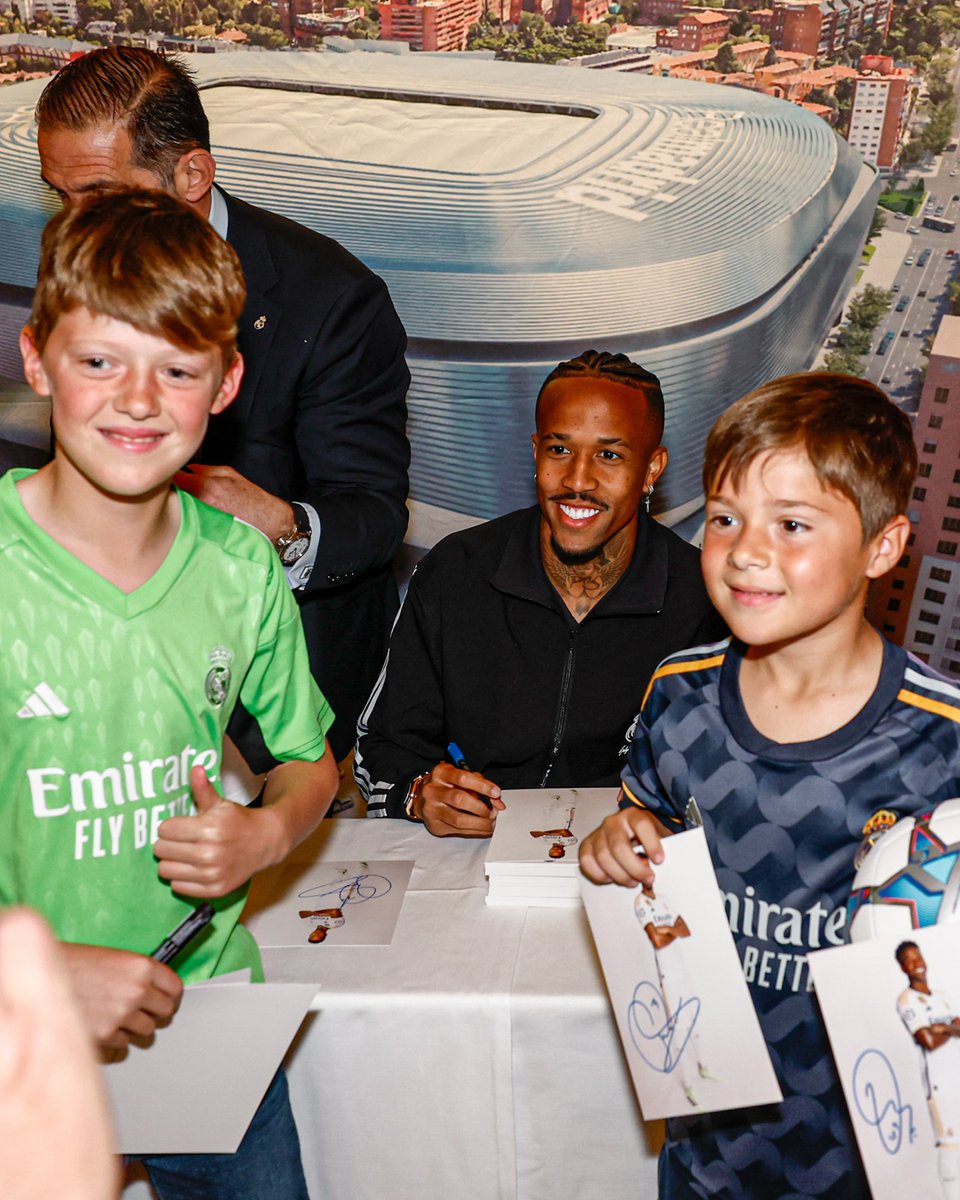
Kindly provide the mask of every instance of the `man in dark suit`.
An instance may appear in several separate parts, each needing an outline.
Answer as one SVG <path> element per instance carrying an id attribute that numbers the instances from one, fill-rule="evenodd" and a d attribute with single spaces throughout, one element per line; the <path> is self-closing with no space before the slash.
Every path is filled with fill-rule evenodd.
<path id="1" fill-rule="evenodd" d="M 235 248 L 246 276 L 248 295 L 237 338 L 246 368 L 236 404 L 212 421 L 200 457 L 175 482 L 203 500 L 258 527 L 275 543 L 299 602 L 314 673 L 338 716 L 329 738 L 339 759 L 351 748 L 358 713 L 378 672 L 398 600 L 390 563 L 405 534 L 409 447 L 405 434 L 405 395 L 410 378 L 404 361 L 405 335 L 383 282 L 334 241 L 293 222 L 247 204 L 215 187 L 208 125 L 195 84 L 182 64 L 140 48 L 108 47 L 70 63 L 47 86 L 37 106 L 38 142 L 43 178 L 65 204 L 116 185 L 156 187 L 174 193 L 206 217 Z M 234 731 L 249 760 L 259 770 L 269 766 L 253 730 Z"/>

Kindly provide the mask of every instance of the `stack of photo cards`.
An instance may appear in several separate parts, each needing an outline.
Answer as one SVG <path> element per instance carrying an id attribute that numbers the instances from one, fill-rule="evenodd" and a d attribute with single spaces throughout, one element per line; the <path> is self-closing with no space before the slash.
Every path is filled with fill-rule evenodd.
<path id="1" fill-rule="evenodd" d="M 274 887 L 262 898 L 263 906 L 244 914 L 244 922 L 262 948 L 377 945 L 387 945 L 391 943 L 414 865 L 413 860 L 327 861 L 321 860 L 309 865 L 293 862 L 279 872 Z"/>
<path id="2" fill-rule="evenodd" d="M 904 932 L 811 953 L 808 961 L 872 1195 L 877 1200 L 897 1200 L 906 1195 L 937 1200 L 957 1195 L 960 1188 L 960 925 L 954 922 L 913 930 L 906 919 Z"/>
<path id="3" fill-rule="evenodd" d="M 645 1119 L 686 1116 L 778 1102 L 782 1096 L 729 927 L 702 829 L 695 829 L 664 839 L 664 862 L 656 867 L 653 887 L 598 886 L 581 877 L 585 907 L 634 1087 Z"/>
<path id="4" fill-rule="evenodd" d="M 616 809 L 618 789 L 614 788 L 578 789 L 506 790 L 501 795 L 507 807 L 498 816 L 485 861 L 485 872 L 488 878 L 487 903 L 493 905 L 579 907 L 582 903 L 579 888 L 579 842 Z"/>

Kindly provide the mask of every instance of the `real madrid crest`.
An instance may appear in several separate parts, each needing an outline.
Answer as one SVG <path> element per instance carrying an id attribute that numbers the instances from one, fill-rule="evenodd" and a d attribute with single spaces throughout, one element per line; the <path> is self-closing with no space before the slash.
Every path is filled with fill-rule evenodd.
<path id="1" fill-rule="evenodd" d="M 882 834 L 892 827 L 900 819 L 895 811 L 881 809 L 875 812 L 864 825 L 862 831 L 862 838 L 854 859 L 855 871 L 859 869 L 870 850 Z"/>
<path id="2" fill-rule="evenodd" d="M 212 665 L 205 678 L 204 689 L 207 700 L 213 706 L 218 708 L 222 706 L 228 696 L 231 680 L 231 671 L 230 666 L 233 656 L 232 652 L 223 646 L 217 646 L 208 655 Z"/>

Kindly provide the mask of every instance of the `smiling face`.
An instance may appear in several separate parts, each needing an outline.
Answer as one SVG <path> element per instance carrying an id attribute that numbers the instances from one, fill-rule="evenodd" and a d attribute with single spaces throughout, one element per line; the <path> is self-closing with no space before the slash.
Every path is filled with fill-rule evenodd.
<path id="1" fill-rule="evenodd" d="M 166 487 L 173 474 L 191 458 L 201 442 L 211 413 L 223 411 L 234 397 L 242 375 L 242 362 L 238 355 L 224 374 L 220 347 L 197 351 L 185 350 L 116 319 L 77 308 L 59 318 L 40 354 L 27 329 L 21 336 L 25 373 L 35 392 L 52 397 L 52 417 L 57 446 L 56 467 L 67 479 L 81 477 L 105 495 L 129 499 L 147 497 Z"/>
<path id="2" fill-rule="evenodd" d="M 927 966 L 921 952 L 918 947 L 910 945 L 902 949 L 898 956 L 898 962 L 915 990 L 928 991 L 927 978 Z"/>
<path id="3" fill-rule="evenodd" d="M 822 486 L 804 450 L 797 448 L 767 453 L 751 463 L 737 487 L 722 477 L 708 498 L 701 565 L 709 596 L 735 636 L 751 647 L 777 648 L 809 638 L 856 629 L 861 624 L 868 580 L 884 574 L 900 555 L 884 531 L 865 544 L 858 511 L 851 499 Z"/>
<path id="4" fill-rule="evenodd" d="M 564 564 L 586 563 L 595 558 L 618 535 L 634 543 L 641 501 L 666 466 L 666 449 L 658 446 L 659 434 L 642 390 L 613 382 L 601 377 L 579 376 L 556 379 L 545 387 L 538 405 L 538 432 L 533 436 L 538 500 L 552 553 Z"/>

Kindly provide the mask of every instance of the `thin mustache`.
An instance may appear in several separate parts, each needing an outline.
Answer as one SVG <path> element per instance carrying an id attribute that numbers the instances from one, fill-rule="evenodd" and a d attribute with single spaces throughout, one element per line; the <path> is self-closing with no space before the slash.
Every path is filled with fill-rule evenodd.
<path id="1" fill-rule="evenodd" d="M 588 494 L 566 493 L 553 495 L 547 498 L 552 502 L 584 501 L 603 510 L 609 510 L 610 506 L 604 502 Z"/>

